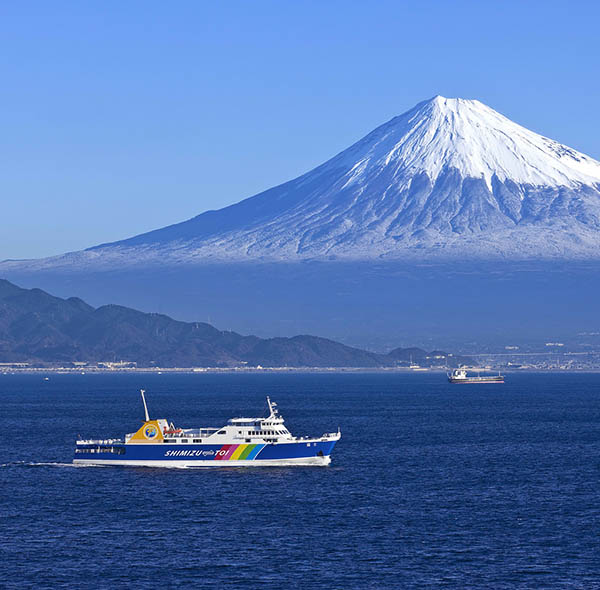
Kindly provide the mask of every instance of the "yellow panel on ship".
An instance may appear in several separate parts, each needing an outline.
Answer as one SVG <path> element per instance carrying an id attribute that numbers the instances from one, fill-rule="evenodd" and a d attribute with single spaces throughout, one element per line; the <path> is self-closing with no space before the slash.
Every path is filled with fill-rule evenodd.
<path id="1" fill-rule="evenodd" d="M 162 442 L 164 438 L 158 420 L 153 420 L 149 421 L 146 421 L 143 425 L 131 438 L 128 442 L 143 443 L 151 443 Z"/>

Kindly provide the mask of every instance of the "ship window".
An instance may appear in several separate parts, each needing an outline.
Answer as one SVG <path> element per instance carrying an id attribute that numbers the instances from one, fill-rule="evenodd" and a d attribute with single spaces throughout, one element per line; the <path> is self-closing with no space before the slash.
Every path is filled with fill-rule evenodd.
<path id="1" fill-rule="evenodd" d="M 219 431 L 217 434 L 221 435 L 227 433 L 224 431 Z"/>
<path id="2" fill-rule="evenodd" d="M 171 443 L 176 442 L 175 439 L 164 439 L 164 443 Z"/>
<path id="3" fill-rule="evenodd" d="M 188 439 L 181 439 L 181 443 L 187 443 L 188 441 Z"/>
<path id="4" fill-rule="evenodd" d="M 193 442 L 196 443 L 201 443 L 202 441 L 202 439 L 193 439 Z"/>
<path id="5" fill-rule="evenodd" d="M 248 443 L 252 441 L 251 440 L 250 438 L 246 438 L 245 441 L 246 442 Z"/>

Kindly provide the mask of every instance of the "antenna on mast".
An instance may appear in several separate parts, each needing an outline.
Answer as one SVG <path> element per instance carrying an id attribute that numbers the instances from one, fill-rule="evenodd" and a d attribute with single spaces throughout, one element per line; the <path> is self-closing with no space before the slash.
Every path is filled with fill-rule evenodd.
<path id="1" fill-rule="evenodd" d="M 267 396 L 267 401 L 270 413 L 270 417 L 275 416 L 276 416 L 278 412 L 276 403 L 271 401 L 269 396 Z"/>
<path id="2" fill-rule="evenodd" d="M 144 389 L 140 389 L 140 391 L 144 407 L 145 415 L 145 420 L 148 421 L 150 420 L 149 416 L 146 402 L 145 397 L 145 391 Z"/>

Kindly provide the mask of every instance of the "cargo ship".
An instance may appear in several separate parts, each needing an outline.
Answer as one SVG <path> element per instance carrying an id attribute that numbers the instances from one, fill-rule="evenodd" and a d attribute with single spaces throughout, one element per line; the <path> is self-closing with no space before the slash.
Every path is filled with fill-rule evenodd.
<path id="1" fill-rule="evenodd" d="M 77 440 L 73 463 L 81 465 L 121 465 L 155 467 L 207 467 L 309 465 L 325 466 L 331 463 L 331 452 L 341 436 L 340 430 L 317 437 L 295 437 L 287 429 L 275 403 L 267 396 L 268 416 L 255 418 L 232 418 L 222 428 L 179 428 L 165 419 L 150 419 L 145 398 L 145 391 L 141 390 L 145 419 L 141 427 L 134 433 L 126 434 L 124 438 L 100 440 Z"/>
<path id="2" fill-rule="evenodd" d="M 468 375 L 468 370 L 462 367 L 447 374 L 449 383 L 465 383 L 471 384 L 504 383 L 504 376 L 499 373 L 498 375 L 481 375 L 480 371 L 476 370 L 477 375 Z"/>

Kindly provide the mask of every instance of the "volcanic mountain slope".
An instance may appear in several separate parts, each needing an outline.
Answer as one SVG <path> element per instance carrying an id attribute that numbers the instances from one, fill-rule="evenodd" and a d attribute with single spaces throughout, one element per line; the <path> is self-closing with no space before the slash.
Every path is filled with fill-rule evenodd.
<path id="1" fill-rule="evenodd" d="M 525 129 L 476 100 L 450 99 L 437 96 L 380 126 L 357 143 L 320 166 L 298 178 L 218 211 L 209 211 L 187 221 L 122 241 L 40 261 L 6 262 L 0 268 L 33 270 L 56 267 L 95 267 L 267 260 L 292 262 L 309 259 L 367 260 L 372 259 L 507 258 L 598 258 L 600 250 L 600 163 L 570 148 Z"/>
<path id="2" fill-rule="evenodd" d="M 67 363 L 77 361 L 135 361 L 141 366 L 251 366 L 368 367 L 395 366 L 405 360 L 401 349 L 394 350 L 390 355 L 377 354 L 351 347 L 323 338 L 309 336 L 263 339 L 253 336 L 242 336 L 234 332 L 220 331 L 208 324 L 179 322 L 165 315 L 144 313 L 118 305 L 108 305 L 95 309 L 78 298 L 61 299 L 38 289 L 23 289 L 5 280 L 0 280 L 0 362 L 18 362 Z M 437 352 L 429 355 L 420 349 L 410 349 L 411 356 L 425 366 L 447 362 L 453 366 L 468 359 Z"/>

